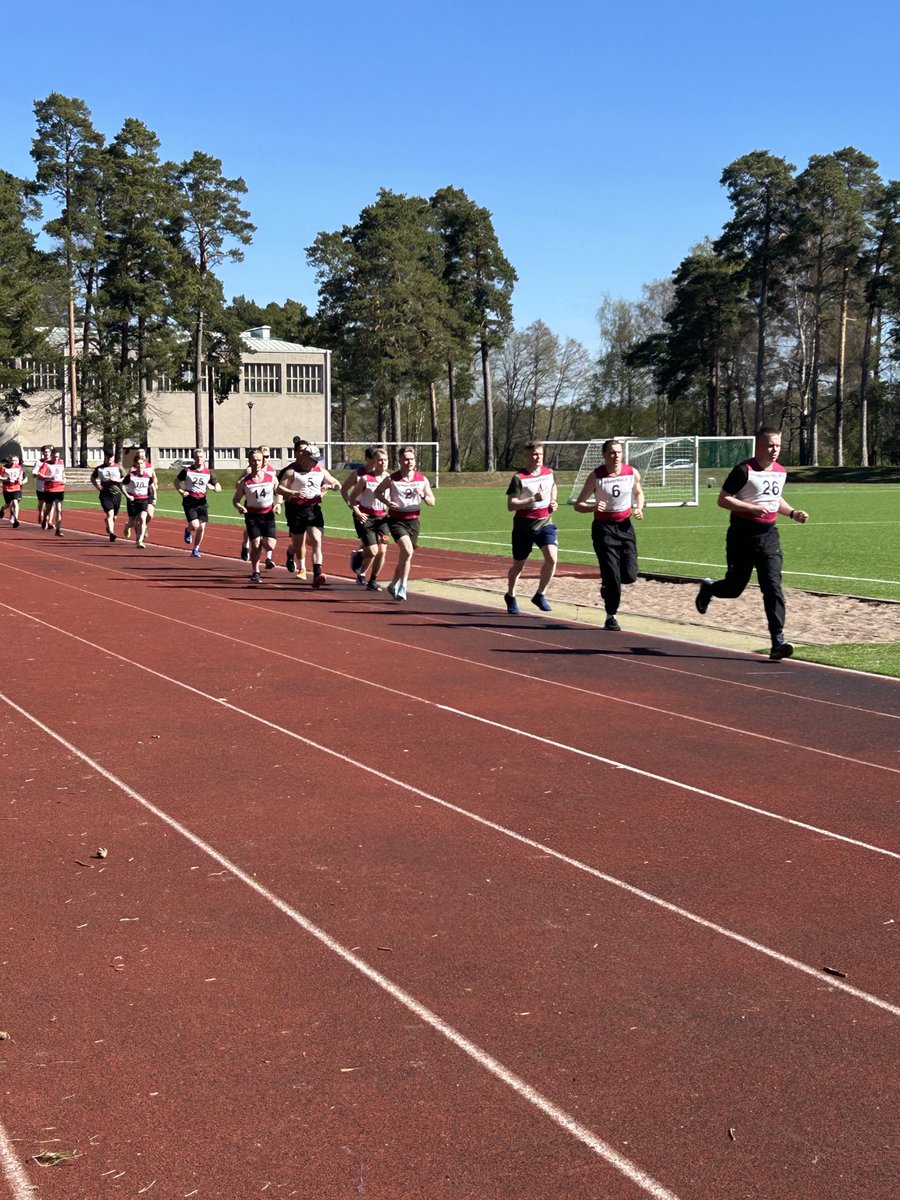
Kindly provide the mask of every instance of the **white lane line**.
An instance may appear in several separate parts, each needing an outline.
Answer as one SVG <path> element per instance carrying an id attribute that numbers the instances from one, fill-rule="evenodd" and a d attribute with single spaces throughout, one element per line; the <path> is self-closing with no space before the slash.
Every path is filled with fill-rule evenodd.
<path id="1" fill-rule="evenodd" d="M 525 673 L 530 678 L 548 685 L 587 696 L 594 700 L 600 699 L 649 712 L 655 715 L 662 715 L 738 736 L 760 740 L 795 751 L 801 751 L 884 772 L 900 774 L 900 769 L 886 765 L 774 736 L 713 721 L 684 712 L 641 703 L 627 699 L 617 694 L 586 688 L 537 675 L 523 670 L 518 671 L 427 648 L 422 651 L 457 663 L 465 663 L 481 669 L 497 672 L 518 679 Z M 157 612 L 73 584 L 60 582 L 59 585 L 138 612 L 145 618 L 149 615 L 195 630 L 202 630 L 213 636 L 222 637 L 242 645 L 249 644 L 245 639 L 232 638 L 218 631 Z M 409 645 L 404 642 L 365 632 L 350 631 L 344 626 L 337 626 L 321 621 L 312 621 L 304 617 L 278 613 L 324 628 L 384 642 L 393 647 Z M 342 674 L 309 659 L 298 660 L 321 671 Z M 10 566 L 9 569 L 40 580 L 44 577 L 21 567 Z M 506 631 L 493 631 L 499 637 L 517 638 L 521 635 Z M 274 654 L 281 653 L 264 646 L 255 645 L 255 649 Z M 375 688 L 382 687 L 371 679 L 358 680 Z M 557 647 L 557 643 L 540 639 L 541 644 Z M 422 697 L 412 697 L 426 704 L 433 703 Z M 425 620 L 434 621 L 438 619 L 425 616 Z M 536 643 L 539 639 L 524 639 Z"/>
<path id="2" fill-rule="evenodd" d="M 28 1179 L 24 1165 L 16 1154 L 2 1121 L 0 1119 L 0 1164 L 2 1164 L 3 1174 L 11 1190 L 12 1200 L 34 1200 L 36 1188 Z"/>
<path id="3" fill-rule="evenodd" d="M 731 689 L 739 688 L 800 703 L 814 704 L 894 720 L 900 720 L 900 705 L 896 711 L 884 711 L 813 696 L 805 695 L 735 679 L 725 679 L 693 669 L 689 670 L 659 662 L 653 662 L 645 657 L 637 655 L 627 660 L 629 666 L 681 675 L 691 680 L 700 680 Z M 278 610 L 267 614 L 290 620 L 297 620 L 314 626 L 346 633 L 362 639 L 368 639 L 394 646 L 409 644 L 357 629 L 350 630 L 346 625 L 338 625 L 304 616 L 298 613 Z M 519 641 L 528 646 L 546 646 L 557 651 L 561 649 L 560 644 L 547 638 L 531 637 L 522 632 L 504 631 L 460 624 L 460 628 L 481 633 L 485 636 Z M 523 671 L 510 669 L 417 645 L 417 652 L 468 664 L 518 677 Z M 526 671 L 529 678 L 551 685 L 582 692 L 593 697 L 597 694 L 593 691 L 584 689 Z M 207 599 L 233 604 L 234 598 L 220 595 L 204 587 L 179 585 L 188 590 L 193 591 Z M 561 630 L 588 631 L 596 632 L 596 626 L 571 620 L 557 619 L 556 624 Z M 850 669 L 803 663 L 799 665 L 825 671 L 857 675 L 863 678 L 874 678 L 870 673 L 854 671 Z M 82 562 L 81 566 L 121 577 L 115 569 L 102 564 Z M 55 559 L 59 556 L 36 549 L 32 546 L 22 546 L 30 553 Z M 21 567 L 15 567 L 10 564 L 8 568 L 41 580 L 45 577 Z M 276 581 L 266 586 L 284 591 L 294 591 L 295 584 L 283 585 Z M 208 551 L 207 557 L 234 563 L 233 557 Z M 430 623 L 437 623 L 446 618 L 420 613 L 421 620 Z M 685 640 L 653 634 L 656 639 L 683 645 Z M 182 557 L 181 552 L 175 547 L 156 545 L 155 549 L 170 550 L 174 556 Z M 54 587 L 67 586 L 81 591 L 86 590 L 58 580 L 54 580 Z M 76 530 L 86 536 L 102 541 L 102 536 Z M 485 616 L 491 615 L 496 611 L 485 606 Z M 894 682 L 890 677 L 877 676 L 883 681 Z M 146 582 L 142 579 L 128 580 L 135 583 Z M 765 736 L 738 730 L 751 736 Z M 702 646 L 702 641 L 688 645 Z M 676 717 L 687 715 L 675 712 Z M 866 765 L 878 766 L 861 760 Z"/>
<path id="4" fill-rule="evenodd" d="M 227 710 L 285 736 L 353 768 L 474 822 L 651 904 L 810 976 L 821 982 L 823 977 L 819 970 L 672 903 L 491 820 L 360 761 L 211 694 L 50 624 L 29 614 L 19 613 L 28 619 L 122 662 L 211 702 Z M 900 1007 L 829 976 L 827 985 L 847 993 L 900 1017 Z M 900 857 L 893 852 L 874 847 L 865 847 L 893 858 Z M 18 710 L 17 706 L 1 691 L 0 698 Z M 534 737 L 552 747 L 553 742 Z M 619 765 L 609 760 L 601 760 L 615 767 Z M 20 709 L 30 720 L 37 720 Z"/>
<path id="5" fill-rule="evenodd" d="M 166 616 L 172 623 L 183 625 L 193 632 L 206 632 L 238 645 L 309 666 L 357 685 L 364 683 L 371 688 L 412 701 L 459 718 L 475 722 L 627 773 L 736 808 L 844 844 L 900 861 L 900 852 L 873 844 L 717 793 L 668 777 L 523 729 L 509 725 L 371 680 L 362 680 L 358 675 L 313 663 L 274 649 Z M 4 602 L 0 602 L 0 607 L 126 662 L 131 662 L 115 652 Z M 192 691 L 198 690 L 140 663 L 133 663 L 142 670 Z M 227 703 L 200 691 L 196 693 L 220 703 Z M 885 767 L 880 769 L 900 774 L 898 769 Z M 135 607 L 125 602 L 113 601 L 127 607 Z"/>
<path id="6" fill-rule="evenodd" d="M 212 846 L 106 769 L 1 692 L 0 699 L 158 819 L 174 830 L 337 956 L 463 1052 L 479 1066 L 500 1081 L 635 1184 L 655 1200 L 678 1200 L 677 1196 L 585 1126 L 420 1002 L 259 882 Z"/>

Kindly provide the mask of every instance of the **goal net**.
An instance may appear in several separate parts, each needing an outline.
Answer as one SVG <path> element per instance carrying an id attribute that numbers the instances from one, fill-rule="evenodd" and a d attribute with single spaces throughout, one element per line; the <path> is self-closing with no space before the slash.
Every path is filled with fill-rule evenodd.
<path id="1" fill-rule="evenodd" d="M 388 450 L 389 470 L 396 469 L 398 452 L 402 446 L 411 446 L 416 450 L 418 468 L 427 474 L 434 487 L 439 487 L 440 443 L 431 441 L 407 441 L 399 442 L 382 441 L 375 438 L 368 441 L 333 441 L 322 444 L 326 467 L 339 475 L 364 464 L 366 447 L 373 445 L 382 445 Z"/>
<path id="2" fill-rule="evenodd" d="M 698 439 L 693 437 L 674 438 L 616 438 L 622 444 L 624 460 L 639 472 L 646 506 L 693 506 L 699 503 L 699 464 Z M 590 473 L 603 464 L 602 446 L 607 439 L 594 439 L 587 445 L 568 502 L 574 503 Z"/>

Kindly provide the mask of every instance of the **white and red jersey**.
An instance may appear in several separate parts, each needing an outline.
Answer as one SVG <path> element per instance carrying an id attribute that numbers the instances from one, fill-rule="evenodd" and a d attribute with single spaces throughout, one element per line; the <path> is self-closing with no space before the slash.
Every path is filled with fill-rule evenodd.
<path id="1" fill-rule="evenodd" d="M 390 475 L 390 485 L 388 491 L 390 516 L 398 519 L 411 520 L 419 516 L 428 485 L 427 479 L 421 472 L 415 471 L 410 478 L 406 478 L 403 472 L 398 470 Z"/>
<path id="2" fill-rule="evenodd" d="M 27 480 L 27 474 L 25 468 L 20 465 L 12 465 L 8 466 L 0 466 L 0 482 L 4 491 L 11 492 L 22 491 L 22 486 Z"/>
<path id="3" fill-rule="evenodd" d="M 356 502 L 359 508 L 369 516 L 383 516 L 387 511 L 387 505 L 380 499 L 375 499 L 375 491 L 382 482 L 385 476 L 378 476 L 368 473 L 363 469 L 357 469 L 358 480 L 363 481 L 365 485 Z"/>
<path id="4" fill-rule="evenodd" d="M 43 490 L 45 494 L 50 494 L 64 491 L 66 479 L 64 464 L 60 461 L 42 462 L 35 473 L 43 479 Z"/>
<path id="5" fill-rule="evenodd" d="M 507 494 L 520 497 L 529 496 L 532 500 L 532 506 L 515 510 L 514 519 L 522 519 L 530 521 L 544 520 L 551 515 L 550 505 L 552 500 L 555 483 L 553 469 L 543 465 L 535 472 L 520 470 L 516 472 Z M 542 497 L 537 501 L 536 496 Z"/>
<path id="6" fill-rule="evenodd" d="M 605 465 L 594 469 L 594 492 L 599 506 L 602 502 L 605 506 L 602 511 L 598 508 L 594 514 L 594 519 L 609 523 L 622 522 L 629 519 L 633 505 L 633 495 L 635 480 L 634 468 L 627 464 L 622 464 L 618 474 L 610 474 Z"/>
<path id="7" fill-rule="evenodd" d="M 151 490 L 155 482 L 153 471 L 148 468 L 140 472 L 130 471 L 126 476 L 123 482 L 123 487 L 128 497 L 134 501 L 148 500 Z"/>
<path id="8" fill-rule="evenodd" d="M 321 504 L 323 489 L 326 483 L 324 470 L 320 464 L 316 464 L 310 471 L 302 471 L 295 466 L 288 469 L 292 472 L 292 477 L 288 485 L 292 492 L 287 498 L 288 502 L 307 506 Z"/>
<path id="9" fill-rule="evenodd" d="M 204 499 L 210 486 L 215 486 L 218 482 L 209 467 L 199 467 L 191 466 L 180 471 L 177 477 L 185 486 L 182 493 L 196 499 Z"/>
<path id="10" fill-rule="evenodd" d="M 253 476 L 246 476 L 240 482 L 243 492 L 243 503 L 247 510 L 254 513 L 265 514 L 273 510 L 275 502 L 275 491 L 277 484 L 277 477 L 275 471 L 270 468 L 263 468 L 260 479 Z"/>
<path id="11" fill-rule="evenodd" d="M 756 459 L 752 458 L 733 468 L 723 485 L 723 491 L 742 501 L 763 507 L 766 511 L 763 515 L 733 512 L 730 518 L 762 524 L 771 524 L 775 522 L 786 481 L 786 469 L 775 461 L 767 470 L 761 467 Z"/>

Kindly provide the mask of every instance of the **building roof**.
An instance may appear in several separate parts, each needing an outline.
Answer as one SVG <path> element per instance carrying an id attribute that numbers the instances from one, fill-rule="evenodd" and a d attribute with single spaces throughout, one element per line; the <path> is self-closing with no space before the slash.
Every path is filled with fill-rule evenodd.
<path id="1" fill-rule="evenodd" d="M 324 354 L 328 352 L 320 348 L 312 347 L 272 338 L 269 326 L 261 326 L 241 333 L 241 339 L 244 344 L 251 352 L 258 353 L 267 351 L 275 353 L 309 353 Z"/>

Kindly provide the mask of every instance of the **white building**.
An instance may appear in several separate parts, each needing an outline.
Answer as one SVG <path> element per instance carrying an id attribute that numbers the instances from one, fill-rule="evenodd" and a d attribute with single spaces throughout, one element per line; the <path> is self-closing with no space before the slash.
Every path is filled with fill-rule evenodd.
<path id="1" fill-rule="evenodd" d="M 292 438 L 297 434 L 322 444 L 330 439 L 331 393 L 331 351 L 273 339 L 268 325 L 243 332 L 242 374 L 236 388 L 215 409 L 215 463 L 219 467 L 239 466 L 252 446 L 269 445 L 273 457 L 287 462 L 292 456 Z M 41 444 L 66 445 L 65 460 L 71 464 L 68 429 L 63 437 L 64 368 L 58 363 L 20 363 L 30 369 L 29 387 L 38 389 L 26 395 L 29 407 L 7 422 L 0 418 L 0 449 L 17 442 L 26 463 L 37 462 Z M 194 444 L 194 392 L 183 390 L 185 383 L 162 377 L 156 380 L 148 398 L 148 439 L 151 461 L 162 469 L 179 459 L 189 458 Z M 89 435 L 88 458 L 91 465 L 99 461 L 103 451 L 94 433 Z M 203 422 L 206 429 L 208 407 L 204 380 L 203 395 Z"/>

